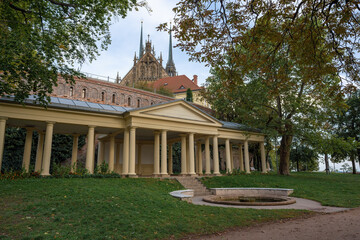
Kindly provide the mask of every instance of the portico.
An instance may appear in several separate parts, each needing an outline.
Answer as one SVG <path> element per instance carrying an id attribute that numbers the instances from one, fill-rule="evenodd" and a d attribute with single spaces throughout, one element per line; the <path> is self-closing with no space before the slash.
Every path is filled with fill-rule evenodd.
<path id="1" fill-rule="evenodd" d="M 144 108 L 130 109 L 122 107 L 57 98 L 53 98 L 47 109 L 37 105 L 29 98 L 24 106 L 17 104 L 11 99 L 1 98 L 0 103 L 0 163 L 1 165 L 3 147 L 6 142 L 4 135 L 6 126 L 27 127 L 27 133 L 23 161 L 24 167 L 28 172 L 29 158 L 29 151 L 31 151 L 31 138 L 33 131 L 37 131 L 39 135 L 35 167 L 35 171 L 41 172 L 41 175 L 49 175 L 52 137 L 54 133 L 73 134 L 72 160 L 71 158 L 72 171 L 76 171 L 78 134 L 87 134 L 87 147 L 85 167 L 90 173 L 94 172 L 95 162 L 99 165 L 105 162 L 109 165 L 109 170 L 129 177 L 146 176 L 166 177 L 173 173 L 172 146 L 176 142 L 181 143 L 181 174 L 187 176 L 220 174 L 219 163 L 219 145 L 225 145 L 226 159 L 226 171 L 231 173 L 234 168 L 232 146 L 238 146 L 240 158 L 240 168 L 250 173 L 248 142 L 255 142 L 260 144 L 262 168 L 266 173 L 266 166 L 264 144 L 264 135 L 259 132 L 242 130 L 241 125 L 232 123 L 222 122 L 205 113 L 192 105 L 182 100 L 177 100 Z M 95 139 L 96 135 L 98 140 L 98 150 L 97 159 L 95 159 Z M 202 149 L 202 144 L 204 148 L 204 155 Z M 203 165 L 203 156 L 205 160 Z"/>

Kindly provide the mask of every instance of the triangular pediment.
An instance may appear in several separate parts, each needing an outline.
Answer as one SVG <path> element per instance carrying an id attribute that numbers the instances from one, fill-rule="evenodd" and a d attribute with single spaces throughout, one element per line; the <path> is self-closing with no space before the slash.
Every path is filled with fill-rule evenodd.
<path id="1" fill-rule="evenodd" d="M 183 101 L 177 101 L 170 103 L 156 106 L 138 110 L 134 112 L 137 115 L 147 116 L 151 117 L 168 118 L 169 120 L 184 121 L 191 121 L 200 123 L 220 125 L 222 124 L 216 119 L 206 114 L 198 109 L 187 103 Z"/>

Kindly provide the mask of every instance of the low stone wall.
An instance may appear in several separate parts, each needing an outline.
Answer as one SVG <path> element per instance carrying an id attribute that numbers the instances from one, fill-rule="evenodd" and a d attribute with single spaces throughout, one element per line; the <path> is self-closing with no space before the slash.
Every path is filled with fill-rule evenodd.
<path id="1" fill-rule="evenodd" d="M 180 200 L 189 202 L 190 204 L 192 201 L 192 197 L 194 197 L 194 190 L 190 189 L 185 189 L 187 190 L 179 190 L 171 192 L 170 191 L 170 195 L 176 198 L 180 198 Z"/>
<path id="2" fill-rule="evenodd" d="M 211 188 L 210 190 L 212 195 L 215 195 L 238 196 L 259 197 L 261 196 L 264 197 L 287 197 L 291 194 L 293 193 L 293 189 L 273 188 Z"/>

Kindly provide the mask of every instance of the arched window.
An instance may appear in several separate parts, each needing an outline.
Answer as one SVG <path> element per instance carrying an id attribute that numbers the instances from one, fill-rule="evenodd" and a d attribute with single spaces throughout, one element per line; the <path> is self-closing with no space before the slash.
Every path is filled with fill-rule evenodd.
<path id="1" fill-rule="evenodd" d="M 82 91 L 82 98 L 86 98 L 86 90 L 85 87 Z"/>
<path id="2" fill-rule="evenodd" d="M 116 95 L 114 93 L 112 96 L 112 103 L 115 103 L 116 99 Z"/>
<path id="3" fill-rule="evenodd" d="M 131 99 L 132 98 L 128 97 L 128 104 L 126 105 L 131 106 Z"/>
<path id="4" fill-rule="evenodd" d="M 74 91 L 73 93 L 73 87 L 70 87 L 69 94 L 70 97 L 74 97 L 73 96 Z"/>
<path id="5" fill-rule="evenodd" d="M 103 91 L 101 94 L 101 101 L 104 101 L 105 99 L 105 93 Z"/>
<path id="6" fill-rule="evenodd" d="M 151 101 L 151 105 L 154 105 L 154 103 L 155 102 Z"/>
<path id="7" fill-rule="evenodd" d="M 139 98 L 137 101 L 137 107 L 140 108 L 140 104 L 141 102 Z"/>

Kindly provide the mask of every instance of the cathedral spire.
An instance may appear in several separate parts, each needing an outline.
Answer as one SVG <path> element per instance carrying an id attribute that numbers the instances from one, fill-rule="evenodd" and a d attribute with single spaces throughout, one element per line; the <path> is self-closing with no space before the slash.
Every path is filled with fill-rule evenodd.
<path id="1" fill-rule="evenodd" d="M 173 60 L 172 49 L 172 30 L 171 23 L 170 23 L 169 40 L 169 51 L 168 60 L 166 66 L 166 71 L 169 76 L 176 76 L 176 70 L 175 65 Z"/>
<path id="2" fill-rule="evenodd" d="M 141 21 L 141 29 L 140 40 L 139 55 L 139 59 L 141 59 L 143 55 L 144 50 L 143 39 L 143 21 Z"/>

